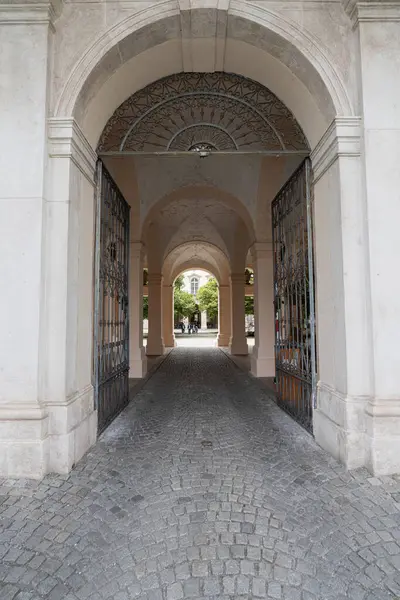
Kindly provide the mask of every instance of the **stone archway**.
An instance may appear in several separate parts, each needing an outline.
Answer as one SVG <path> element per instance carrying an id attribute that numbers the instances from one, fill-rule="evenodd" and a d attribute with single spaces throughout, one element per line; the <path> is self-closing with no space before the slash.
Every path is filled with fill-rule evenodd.
<path id="1" fill-rule="evenodd" d="M 29 398 L 29 407 L 17 414 L 35 415 L 35 428 L 24 447 L 19 440 L 10 443 L 18 455 L 31 447 L 35 472 L 68 470 L 94 440 L 95 426 L 91 381 L 92 328 L 93 178 L 96 147 L 107 120 L 128 97 L 159 79 L 184 72 L 200 73 L 229 72 L 264 84 L 286 106 L 300 126 L 312 152 L 315 181 L 315 233 L 317 253 L 320 371 L 318 410 L 315 414 L 317 440 L 350 466 L 365 464 L 375 455 L 365 425 L 375 418 L 365 411 L 366 400 L 375 397 L 373 377 L 360 377 L 361 367 L 372 374 L 374 357 L 370 348 L 371 334 L 368 246 L 360 155 L 360 119 L 354 115 L 360 95 L 357 87 L 351 26 L 339 3 L 331 8 L 340 27 L 331 32 L 320 17 L 300 23 L 296 12 L 252 6 L 242 0 L 225 4 L 221 11 L 213 1 L 203 8 L 187 10 L 174 1 L 165 1 L 161 7 L 135 8 L 124 14 L 119 7 L 106 18 L 96 13 L 95 28 L 87 28 L 87 21 L 73 16 L 74 7 L 67 3 L 57 25 L 52 45 L 48 44 L 48 15 L 31 59 L 43 66 L 55 58 L 52 76 L 43 68 L 26 98 L 34 98 L 35 106 L 45 107 L 44 98 L 50 97 L 50 120 L 43 109 L 33 123 L 26 119 L 27 140 L 36 139 L 35 157 L 46 157 L 45 132 L 49 133 L 48 147 L 49 163 L 33 161 L 29 181 L 37 192 L 36 230 L 47 240 L 37 250 L 38 236 L 24 239 L 24 255 L 31 257 L 29 289 L 39 297 L 15 329 L 18 340 L 28 324 L 34 333 L 29 349 L 30 370 L 21 362 L 28 379 L 15 393 L 17 397 Z M 229 190 L 225 189 L 245 204 L 256 235 L 252 244 L 268 244 L 268 238 L 259 237 L 262 208 L 280 183 L 278 177 L 268 189 L 268 176 L 245 189 L 233 169 Z M 141 180 L 132 169 L 121 185 L 132 200 L 156 182 Z M 144 251 L 139 229 L 146 217 L 137 206 L 132 249 L 139 274 Z M 28 197 L 22 183 L 11 190 L 11 197 Z M 240 256 L 235 257 L 237 269 L 231 282 L 240 287 Z M 5 355 L 4 361 L 13 382 L 16 372 Z M 263 159 L 264 171 L 272 166 L 272 157 Z M 206 186 L 212 167 L 197 185 Z M 52 208 L 44 210 L 45 189 Z M 281 169 L 282 183 L 289 174 L 289 167 Z M 198 168 L 194 164 L 187 170 L 191 178 Z M 245 168 L 254 173 L 254 165 L 247 163 Z M 3 409 L 4 418 L 15 413 Z M 380 434 L 379 445 L 386 443 Z"/>
<path id="2" fill-rule="evenodd" d="M 173 281 L 183 272 L 189 269 L 202 269 L 212 274 L 218 282 L 218 329 L 217 342 L 218 346 L 228 347 L 231 340 L 232 329 L 231 326 L 231 302 L 230 279 L 230 265 L 229 260 L 225 253 L 217 246 L 210 243 L 198 242 L 187 242 L 173 248 L 164 259 L 163 270 L 163 276 L 164 286 L 172 288 Z M 171 324 L 167 322 L 167 328 L 164 321 L 164 342 L 166 338 L 166 330 L 171 341 Z"/>

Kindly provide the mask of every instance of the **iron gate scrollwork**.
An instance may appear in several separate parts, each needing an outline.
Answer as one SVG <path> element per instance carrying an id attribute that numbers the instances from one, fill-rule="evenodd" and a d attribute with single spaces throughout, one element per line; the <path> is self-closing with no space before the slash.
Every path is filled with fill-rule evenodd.
<path id="1" fill-rule="evenodd" d="M 307 158 L 280 191 L 272 203 L 273 249 L 274 259 L 274 298 L 276 325 L 275 353 L 277 402 L 308 430 L 312 431 L 312 412 L 314 407 L 316 394 L 316 365 L 314 288 L 311 178 L 311 161 Z"/>
<path id="2" fill-rule="evenodd" d="M 94 367 L 94 382 L 95 402 L 98 413 L 98 431 L 102 432 L 127 404 L 129 400 L 129 335 L 128 302 L 129 242 L 129 218 L 130 208 L 100 159 L 97 164 L 97 184 L 95 272 Z"/>

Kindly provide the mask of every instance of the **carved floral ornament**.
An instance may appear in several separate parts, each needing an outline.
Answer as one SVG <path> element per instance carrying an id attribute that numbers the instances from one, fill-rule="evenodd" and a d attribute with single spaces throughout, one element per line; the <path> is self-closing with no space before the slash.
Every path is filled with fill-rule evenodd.
<path id="1" fill-rule="evenodd" d="M 283 103 L 269 90 L 255 81 L 237 75 L 220 72 L 212 73 L 181 73 L 161 79 L 134 94 L 121 104 L 107 123 L 99 143 L 98 152 L 142 152 L 195 151 L 199 152 L 224 151 L 308 151 L 308 145 L 305 137 L 295 118 Z"/>

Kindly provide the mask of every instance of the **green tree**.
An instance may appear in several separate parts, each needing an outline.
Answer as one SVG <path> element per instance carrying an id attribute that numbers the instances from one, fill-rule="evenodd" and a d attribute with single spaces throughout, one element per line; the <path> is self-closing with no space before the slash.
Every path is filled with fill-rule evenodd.
<path id="1" fill-rule="evenodd" d="M 254 315 L 254 296 L 245 296 L 245 314 L 248 315 Z"/>
<path id="2" fill-rule="evenodd" d="M 184 285 L 184 277 L 183 275 L 179 275 L 175 280 L 174 285 L 174 289 L 177 290 L 182 290 L 182 289 Z"/>
<path id="3" fill-rule="evenodd" d="M 212 319 L 216 317 L 218 313 L 218 284 L 216 278 L 210 278 L 208 282 L 204 285 L 199 288 L 197 295 L 197 299 L 200 311 L 207 311 L 207 315 Z"/>
<path id="4" fill-rule="evenodd" d="M 195 298 L 189 293 L 176 287 L 174 289 L 174 317 L 176 322 L 182 317 L 191 317 L 196 310 L 196 305 Z"/>
<path id="5" fill-rule="evenodd" d="M 143 299 L 143 320 L 148 319 L 148 296 L 144 296 Z"/>

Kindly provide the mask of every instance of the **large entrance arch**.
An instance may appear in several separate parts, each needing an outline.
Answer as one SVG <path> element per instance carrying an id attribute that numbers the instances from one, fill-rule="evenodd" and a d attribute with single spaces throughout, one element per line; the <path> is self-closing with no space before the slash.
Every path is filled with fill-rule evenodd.
<path id="1" fill-rule="evenodd" d="M 5 473 L 18 474 L 68 471 L 95 440 L 97 427 L 92 385 L 94 170 L 101 133 L 119 106 L 136 94 L 166 77 L 216 78 L 216 73 L 242 77 L 268 89 L 302 132 L 313 163 L 315 203 L 314 207 L 318 334 L 318 394 L 313 419 L 316 440 L 349 467 L 366 465 L 376 472 L 389 472 L 398 467 L 397 454 L 389 446 L 400 447 L 396 430 L 398 387 L 393 360 L 384 363 L 386 349 L 392 346 L 389 321 L 383 318 L 382 272 L 378 258 L 381 215 L 375 193 L 387 179 L 374 159 L 370 144 L 361 145 L 363 126 L 374 137 L 374 123 L 366 110 L 364 125 L 357 113 L 374 104 L 363 84 L 374 58 L 364 49 L 362 35 L 355 40 L 352 27 L 339 2 L 331 8 L 340 27 L 327 29 L 325 12 L 303 22 L 296 11 L 252 6 L 241 0 L 221 6 L 211 2 L 194 9 L 171 0 L 144 9 L 138 5 L 122 14 L 119 6 L 104 19 L 93 5 L 96 27 L 89 31 L 83 19 L 75 19 L 71 5 L 66 5 L 49 42 L 50 22 L 55 13 L 47 12 L 37 28 L 38 43 L 28 55 L 41 72 L 17 88 L 22 100 L 40 108 L 36 119 L 16 117 L 19 138 L 9 137 L 22 146 L 36 145 L 28 166 L 11 151 L 5 159 L 6 171 L 18 174 L 5 189 L 10 198 L 35 198 L 29 221 L 35 224 L 34 235 L 23 237 L 23 265 L 15 280 L 24 282 L 23 288 L 10 286 L 10 296 L 35 298 L 14 324 L 6 324 L 12 340 L 18 340 L 29 330 L 31 337 L 18 354 L 5 352 L 3 357 L 6 403 L 1 407 L 1 422 L 18 423 L 6 439 Z M 231 225 L 212 232 L 212 239 L 227 251 L 231 260 L 230 285 L 233 309 L 242 296 L 245 259 L 250 255 L 262 303 L 271 307 L 272 245 L 265 232 L 271 232 L 270 201 L 301 160 L 291 152 L 274 120 L 245 133 L 252 140 L 253 154 L 242 152 L 233 131 L 235 120 L 218 128 L 209 118 L 200 138 L 188 147 L 194 129 L 185 114 L 185 124 L 173 130 L 165 156 L 149 156 L 136 148 L 147 117 L 125 138 L 136 155 L 109 154 L 103 158 L 131 208 L 130 295 L 132 315 L 140 315 L 140 295 L 143 267 L 147 262 L 155 289 L 162 281 L 162 254 L 149 252 L 142 238 L 142 228 L 151 205 L 180 188 L 215 188 L 238 199 L 250 217 L 251 229 L 236 211 L 222 218 L 217 205 L 214 212 Z M 253 374 L 271 373 L 274 361 L 271 351 L 275 330 L 273 321 L 263 325 L 268 332 L 253 354 Z M 130 368 L 143 375 L 145 366 L 139 331 L 133 331 L 138 318 L 131 319 Z M 201 226 L 193 216 L 193 205 L 202 206 L 205 198 L 192 196 L 184 230 L 197 240 L 208 224 L 203 214 Z M 160 222 L 149 224 L 148 234 L 152 240 L 161 240 Z M 180 175 L 173 177 L 172 162 L 183 147 Z M 396 299 L 396 290 L 385 262 L 385 282 Z M 233 117 L 240 112 L 225 94 L 225 103 Z M 171 229 L 169 237 L 175 243 L 188 242 Z M 21 467 L 27 447 L 31 451 L 28 467 Z M 19 106 L 12 94 L 6 97 L 8 106 Z M 385 256 L 389 256 L 390 236 L 385 236 Z M 165 116 L 174 102 L 161 106 Z M 255 113 L 245 110 L 247 125 Z M 13 203 L 13 210 L 22 210 L 23 203 Z M 28 54 L 23 47 L 15 61 Z M 268 131 L 270 147 L 264 148 Z M 19 402 L 17 410 L 7 402 Z"/>

